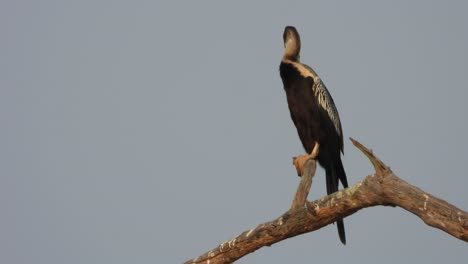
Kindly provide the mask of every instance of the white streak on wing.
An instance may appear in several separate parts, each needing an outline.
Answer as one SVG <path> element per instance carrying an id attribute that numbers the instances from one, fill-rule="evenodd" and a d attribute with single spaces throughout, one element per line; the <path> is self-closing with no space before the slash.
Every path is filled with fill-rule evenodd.
<path id="1" fill-rule="evenodd" d="M 338 135 L 341 137 L 342 135 L 341 123 L 340 122 L 338 112 L 333 102 L 332 98 L 327 89 L 320 78 L 317 75 L 314 79 L 313 92 L 318 101 L 319 105 L 326 111 L 332 122 Z"/>

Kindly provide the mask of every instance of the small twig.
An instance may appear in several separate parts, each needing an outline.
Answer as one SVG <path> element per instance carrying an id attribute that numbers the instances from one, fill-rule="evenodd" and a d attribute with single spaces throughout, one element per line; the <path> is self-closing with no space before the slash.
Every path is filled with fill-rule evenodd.
<path id="1" fill-rule="evenodd" d="M 379 159 L 373 154 L 372 150 L 370 150 L 356 140 L 350 137 L 350 141 L 368 158 L 374 167 L 376 173 L 384 174 L 391 171 L 389 167 L 387 166 Z"/>

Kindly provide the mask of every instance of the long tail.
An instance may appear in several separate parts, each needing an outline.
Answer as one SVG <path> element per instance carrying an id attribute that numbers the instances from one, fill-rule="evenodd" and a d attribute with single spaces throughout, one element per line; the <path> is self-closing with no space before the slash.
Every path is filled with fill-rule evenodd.
<path id="1" fill-rule="evenodd" d="M 348 187 L 347 177 L 340 158 L 328 169 L 326 169 L 326 177 L 327 193 L 330 194 L 338 191 L 339 180 L 341 182 L 344 188 Z M 346 245 L 346 240 L 344 223 L 342 219 L 336 221 L 339 237 L 342 243 Z"/>

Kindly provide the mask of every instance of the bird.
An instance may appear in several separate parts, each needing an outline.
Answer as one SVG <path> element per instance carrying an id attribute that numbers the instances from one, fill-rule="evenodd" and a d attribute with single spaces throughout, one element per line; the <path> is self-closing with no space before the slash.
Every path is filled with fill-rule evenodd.
<path id="1" fill-rule="evenodd" d="M 331 194 L 339 190 L 339 180 L 345 189 L 349 186 L 341 158 L 341 154 L 343 154 L 343 136 L 341 123 L 337 109 L 333 100 L 328 90 L 316 72 L 309 66 L 300 62 L 300 58 L 301 42 L 299 34 L 295 27 L 291 26 L 286 26 L 283 34 L 284 48 L 284 52 L 279 69 L 284 88 L 286 95 L 291 118 L 297 130 L 301 142 L 307 154 L 296 157 L 293 161 L 300 177 L 305 161 L 311 158 L 317 160 L 320 166 L 325 170 L 327 194 Z M 345 246 L 346 242 L 345 230 L 343 219 L 336 220 L 340 240 Z"/>

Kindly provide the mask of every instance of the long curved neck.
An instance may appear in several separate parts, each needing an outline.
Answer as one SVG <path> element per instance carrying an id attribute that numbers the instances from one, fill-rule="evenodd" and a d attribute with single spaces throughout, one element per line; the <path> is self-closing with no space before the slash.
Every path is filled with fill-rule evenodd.
<path id="1" fill-rule="evenodd" d="M 299 62 L 300 54 L 300 46 L 301 48 L 300 40 L 299 38 L 293 35 L 289 35 L 286 40 L 284 45 L 285 45 L 284 55 L 283 56 L 283 60 L 290 60 L 295 62 Z"/>

